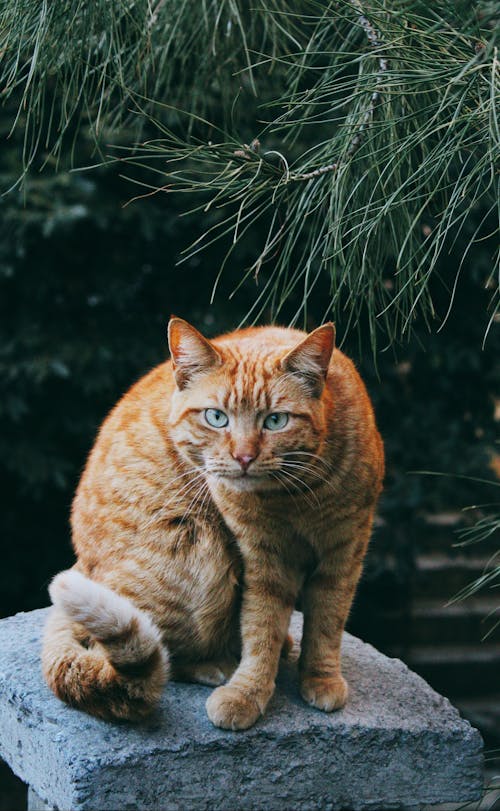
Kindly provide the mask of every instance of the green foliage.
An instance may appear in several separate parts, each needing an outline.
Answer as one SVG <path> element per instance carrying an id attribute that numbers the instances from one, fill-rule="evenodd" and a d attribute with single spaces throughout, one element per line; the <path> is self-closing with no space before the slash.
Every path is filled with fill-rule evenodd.
<path id="1" fill-rule="evenodd" d="M 495 429 L 492 398 L 498 349 L 498 329 L 478 352 L 482 337 L 497 316 L 495 175 L 493 169 L 498 143 L 497 107 L 498 65 L 494 33 L 496 4 L 413 0 L 267 1 L 121 0 L 115 2 L 4 0 L 0 8 L 0 74 L 4 106 L 0 120 L 0 185 L 13 191 L 0 199 L 0 485 L 8 509 L 2 512 L 2 535 L 9 539 L 1 578 L 2 612 L 46 603 L 45 579 L 71 561 L 67 516 L 77 477 L 101 419 L 133 380 L 165 356 L 165 325 L 170 312 L 186 317 L 210 335 L 246 319 L 316 326 L 333 309 L 343 347 L 356 359 L 374 400 L 390 463 L 382 512 L 387 528 L 376 535 L 366 581 L 369 587 L 393 559 L 397 573 L 412 564 L 411 528 L 420 514 L 484 500 L 479 485 L 442 479 L 434 486 L 406 471 L 424 468 L 487 477 Z M 370 341 L 411 335 L 397 354 L 366 352 Z M 69 172 L 69 166 L 100 163 L 109 152 L 108 165 L 87 173 Z M 146 199 L 124 206 L 134 189 L 118 175 L 129 175 Z M 440 334 L 429 334 L 419 313 L 445 324 Z M 208 303 L 215 282 L 218 294 Z"/>
<path id="2" fill-rule="evenodd" d="M 331 281 L 323 315 L 347 313 L 348 323 L 357 324 L 366 302 L 372 345 L 380 329 L 393 341 L 410 331 L 416 314 L 435 315 L 428 282 L 441 252 L 451 244 L 483 199 L 490 212 L 496 209 L 499 188 L 493 165 L 500 146 L 497 116 L 498 70 L 492 32 L 478 24 L 478 5 L 438 3 L 429 8 L 427 3 L 348 2 L 322 5 L 322 12 L 294 24 L 293 31 L 298 51 L 278 60 L 286 66 L 286 90 L 260 110 L 267 122 L 256 131 L 250 145 L 242 145 L 235 126 L 229 131 L 213 127 L 210 142 L 203 133 L 187 141 L 159 124 L 163 137 L 145 144 L 133 163 L 149 159 L 163 178 L 160 187 L 169 193 L 186 189 L 198 192 L 202 200 L 198 210 L 221 209 L 224 215 L 197 239 L 186 255 L 191 256 L 216 239 L 225 238 L 228 245 L 223 267 L 231 261 L 235 245 L 247 235 L 255 240 L 256 223 L 262 223 L 263 238 L 255 241 L 254 257 L 242 276 L 258 278 L 265 262 L 273 267 L 257 296 L 250 315 L 257 320 L 269 306 L 278 318 L 293 289 L 300 289 L 302 296 L 293 322 L 305 317 L 311 289 L 325 272 Z M 271 56 L 259 59 L 259 68 L 273 61 Z M 478 234 L 474 233 L 465 248 L 466 252 Z"/>
<path id="3" fill-rule="evenodd" d="M 479 544 L 500 535 L 500 503 L 496 501 L 482 506 L 472 506 L 467 509 L 473 516 L 473 525 L 462 528 L 458 534 L 459 540 L 458 546 L 462 547 Z M 465 600 L 478 594 L 483 594 L 491 589 L 498 589 L 500 585 L 500 550 L 497 550 L 492 556 L 489 562 L 491 565 L 484 571 L 482 575 L 458 592 L 449 604 Z M 487 628 L 485 632 L 484 639 L 492 635 L 500 626 L 499 606 L 487 618 Z M 484 485 L 489 485 L 498 491 L 500 484 L 497 480 L 480 482 Z"/>
<path id="4" fill-rule="evenodd" d="M 229 306 L 223 285 L 213 306 L 208 305 L 212 283 L 212 269 L 221 261 L 214 245 L 201 263 L 197 254 L 179 268 L 175 262 L 193 225 L 171 205 L 177 198 L 156 196 L 122 207 L 129 191 L 116 166 L 88 173 L 30 174 L 25 191 L 0 199 L 0 489 L 4 502 L 1 532 L 5 539 L 0 608 L 3 614 L 47 604 L 46 583 L 54 572 L 72 563 L 68 519 L 70 501 L 86 456 L 102 418 L 131 383 L 166 355 L 166 323 L 171 312 L 187 318 L 210 336 L 235 326 L 254 301 L 253 283 L 243 286 Z M 346 341 L 342 320 L 337 325 L 339 338 L 356 361 L 373 397 L 387 452 L 388 476 L 381 511 L 386 527 L 376 533 L 363 589 L 386 583 L 388 566 L 402 586 L 413 552 L 411 529 L 420 513 L 461 508 L 462 504 L 485 500 L 479 485 L 442 479 L 431 487 L 424 477 L 408 475 L 407 470 L 425 468 L 485 476 L 495 433 L 492 396 L 495 386 L 495 362 L 499 354 L 498 333 L 492 334 L 483 353 L 478 350 L 486 319 L 476 316 L 485 309 L 488 293 L 483 288 L 489 273 L 490 244 L 482 243 L 474 247 L 454 309 L 442 334 L 428 334 L 422 324 L 417 340 L 400 348 L 397 359 L 389 352 L 379 354 L 377 375 L 373 356 L 352 338 Z M 4 181 L 12 177 L 18 148 L 14 139 L 0 153 L 0 172 Z M 317 326 L 327 288 L 326 282 L 311 293 L 309 327 Z M 449 293 L 446 286 L 436 284 L 433 293 L 439 312 L 445 312 Z M 439 271 L 444 281 L 452 272 L 463 247 L 457 242 L 449 271 L 443 263 Z M 283 322 L 292 317 L 298 303 L 292 293 Z M 397 600 L 394 580 L 383 592 Z M 238 263 L 249 260 L 241 244 Z M 86 153 L 93 147 L 89 136 Z"/>
<path id="5" fill-rule="evenodd" d="M 96 138 L 111 140 L 118 126 L 135 119 L 137 132 L 154 124 L 158 137 L 119 154 L 119 161 L 151 166 L 152 177 L 133 176 L 151 191 L 190 192 L 186 206 L 197 212 L 197 236 L 185 258 L 222 239 L 223 259 L 214 279 L 216 286 L 223 272 L 229 273 L 233 290 L 252 277 L 260 284 L 246 317 L 257 321 L 266 311 L 281 320 L 291 298 L 299 299 L 290 321 L 306 321 L 311 290 L 326 277 L 329 289 L 321 312 L 355 326 L 366 316 L 373 347 L 379 333 L 393 341 L 412 331 L 417 314 L 431 320 L 436 314 L 429 281 L 441 256 L 464 232 L 470 235 L 463 254 L 488 232 L 476 213 L 480 207 L 491 229 L 498 230 L 496 157 L 499 153 L 497 11 L 493 3 L 410 0 L 339 0 L 335 2 L 258 0 L 251 6 L 238 0 L 219 2 L 121 0 L 116 4 L 70 0 L 58 5 L 27 0 L 5 0 L 0 25 L 4 97 L 18 92 L 25 121 L 24 165 L 40 159 L 41 150 L 59 156 L 65 136 L 73 141 L 83 120 Z M 459 261 L 450 292 L 450 306 L 464 265 Z M 247 242 L 248 263 L 239 268 L 240 243 Z M 498 306 L 498 283 L 492 284 L 492 319 Z M 491 253 L 491 277 L 494 281 L 499 254 Z"/>
<path id="6" fill-rule="evenodd" d="M 273 53 L 282 27 L 269 12 L 295 8 L 293 4 L 271 0 L 270 4 L 258 0 L 252 9 L 234 0 L 118 0 L 110 4 L 107 0 L 63 0 L 54 4 L 47 0 L 4 0 L 0 12 L 1 93 L 5 99 L 15 96 L 18 100 L 18 114 L 23 116 L 24 141 L 22 148 L 24 168 L 28 168 L 44 149 L 58 157 L 73 144 L 76 131 L 81 127 L 89 130 L 98 143 L 103 131 L 116 131 L 133 120 L 139 100 L 144 100 L 146 113 L 155 100 L 168 100 L 173 104 L 189 99 L 190 111 L 201 113 L 209 104 L 220 105 L 220 99 L 231 94 L 234 88 L 228 80 L 235 68 L 248 69 L 248 82 L 253 84 L 247 40 Z M 143 123 L 136 117 L 137 133 Z"/>

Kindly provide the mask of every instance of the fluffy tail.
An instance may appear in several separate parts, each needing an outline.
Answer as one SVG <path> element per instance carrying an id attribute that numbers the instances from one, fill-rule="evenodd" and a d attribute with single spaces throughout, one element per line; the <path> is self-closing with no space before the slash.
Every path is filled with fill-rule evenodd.
<path id="1" fill-rule="evenodd" d="M 169 672 L 168 655 L 162 643 L 160 632 L 146 613 L 135 607 L 129 600 L 74 570 L 69 570 L 56 575 L 49 590 L 54 605 L 46 627 L 42 655 L 42 666 L 47 683 L 58 697 L 66 702 L 101 718 L 138 720 L 146 716 L 158 701 Z"/>

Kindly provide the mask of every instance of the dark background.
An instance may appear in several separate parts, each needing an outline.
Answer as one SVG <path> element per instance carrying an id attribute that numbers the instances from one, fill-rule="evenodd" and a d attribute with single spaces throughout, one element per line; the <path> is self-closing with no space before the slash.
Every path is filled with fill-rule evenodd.
<path id="1" fill-rule="evenodd" d="M 124 205 L 136 193 L 116 166 L 79 173 L 49 166 L 42 174 L 33 170 L 21 191 L 18 187 L 0 199 L 0 471 L 2 562 L 0 569 L 0 609 L 3 616 L 48 605 L 47 585 L 53 575 L 73 562 L 68 521 L 71 498 L 98 426 L 110 408 L 137 378 L 167 356 L 166 325 L 171 313 L 187 319 L 209 336 L 239 326 L 258 292 L 250 279 L 230 301 L 229 295 L 240 276 L 256 232 L 239 249 L 211 305 L 210 294 L 221 260 L 223 246 L 216 246 L 179 267 L 175 263 L 197 229 L 196 218 L 178 216 L 187 207 L 185 197 L 157 195 Z M 437 551 L 453 565 L 465 552 L 456 546 L 458 530 L 488 513 L 489 507 L 463 512 L 462 507 L 499 501 L 495 487 L 460 476 L 497 480 L 500 463 L 495 440 L 498 416 L 498 361 L 500 345 L 498 326 L 494 324 L 483 347 L 491 293 L 489 279 L 495 245 L 490 237 L 478 242 L 466 257 L 450 317 L 442 324 L 467 236 L 465 232 L 443 256 L 432 285 L 437 317 L 430 328 L 417 322 L 411 339 L 399 346 L 387 346 L 382 334 L 375 357 L 363 322 L 356 333 L 345 334 L 341 316 L 335 319 L 342 348 L 355 360 L 373 399 L 387 454 L 387 476 L 378 522 L 350 623 L 351 630 L 389 653 L 396 652 L 412 664 L 412 652 L 422 641 L 413 614 L 420 556 Z M 7 189 L 18 174 L 21 135 L 6 140 L 8 115 L 0 126 L 0 182 Z M 324 279 L 310 298 L 308 328 L 314 328 L 328 298 L 328 283 Z M 432 675 L 422 671 L 440 690 L 456 696 L 457 672 Z M 456 578 L 443 576 L 432 601 L 442 606 L 457 590 Z M 480 645 L 484 625 L 467 631 L 451 630 L 463 647 Z M 5 777 L 3 807 L 12 809 L 19 798 Z M 297 310 L 291 299 L 280 323 Z M 440 642 L 429 635 L 428 644 L 447 645 L 446 629 Z M 457 692 L 470 696 L 467 678 Z M 435 477 L 414 472 L 423 470 L 447 474 Z M 479 208 L 471 233 L 484 214 Z M 488 235 L 488 221 L 480 234 Z"/>
<path id="2" fill-rule="evenodd" d="M 98 427 L 109 409 L 136 379 L 167 356 L 166 324 L 172 312 L 189 320 L 210 337 L 237 326 L 251 306 L 256 290 L 252 280 L 229 302 L 228 295 L 242 270 L 233 265 L 211 305 L 210 294 L 221 259 L 215 248 L 176 268 L 176 260 L 193 235 L 193 218 L 178 216 L 185 199 L 155 196 L 123 206 L 135 191 L 114 169 L 89 172 L 46 172 L 29 180 L 24 193 L 17 191 L 0 200 L 0 413 L 1 417 L 0 472 L 4 508 L 1 513 L 4 550 L 0 595 L 3 615 L 47 604 L 46 585 L 52 574 L 72 561 L 67 519 L 72 495 Z M 412 554 L 413 538 L 405 530 L 428 514 L 456 512 L 469 505 L 493 501 L 495 494 L 484 485 L 454 477 L 456 473 L 494 480 L 499 458 L 495 449 L 495 404 L 500 340 L 498 327 L 494 324 L 483 347 L 491 290 L 487 289 L 494 245 L 488 240 L 476 244 L 465 263 L 450 317 L 440 330 L 461 253 L 460 239 L 449 255 L 444 256 L 433 286 L 437 317 L 430 332 L 421 322 L 408 342 L 384 349 L 384 335 L 379 338 L 381 348 L 374 357 L 362 323 L 358 332 L 345 335 L 341 318 L 337 318 L 338 341 L 355 361 L 370 391 L 386 447 L 388 471 L 380 512 L 384 527 L 374 537 L 373 558 L 382 557 L 400 577 Z M 308 328 L 317 326 L 315 315 L 324 311 L 328 288 L 326 282 L 310 298 Z M 2 152 L 0 168 L 6 180 L 17 153 L 13 147 Z M 450 475 L 432 478 L 413 472 L 426 470 Z M 245 245 L 241 249 L 241 267 L 245 261 Z M 289 313 L 296 311 L 295 302 L 290 300 Z M 450 530 L 450 546 L 457 540 Z"/>

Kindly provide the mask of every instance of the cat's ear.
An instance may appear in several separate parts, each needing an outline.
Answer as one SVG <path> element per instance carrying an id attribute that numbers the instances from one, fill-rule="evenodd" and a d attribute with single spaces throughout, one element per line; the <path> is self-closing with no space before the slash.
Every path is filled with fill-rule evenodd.
<path id="1" fill-rule="evenodd" d="M 221 356 L 212 344 L 192 326 L 182 319 L 173 316 L 168 323 L 168 342 L 173 363 L 174 375 L 178 388 L 182 390 L 186 387 L 194 376 L 221 364 Z"/>
<path id="2" fill-rule="evenodd" d="M 319 327 L 312 332 L 281 360 L 281 367 L 284 371 L 292 374 L 305 383 L 310 393 L 314 396 L 320 396 L 323 390 L 330 361 L 335 344 L 335 326 L 330 322 Z"/>

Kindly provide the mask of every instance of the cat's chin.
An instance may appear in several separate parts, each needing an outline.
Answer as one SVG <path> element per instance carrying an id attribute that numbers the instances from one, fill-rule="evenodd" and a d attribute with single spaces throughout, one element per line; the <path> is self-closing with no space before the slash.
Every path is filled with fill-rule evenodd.
<path id="1" fill-rule="evenodd" d="M 248 492 L 262 490 L 276 489 L 276 483 L 272 478 L 265 474 L 261 475 L 232 475 L 212 474 L 215 482 L 221 484 L 230 489 L 242 492 Z"/>

